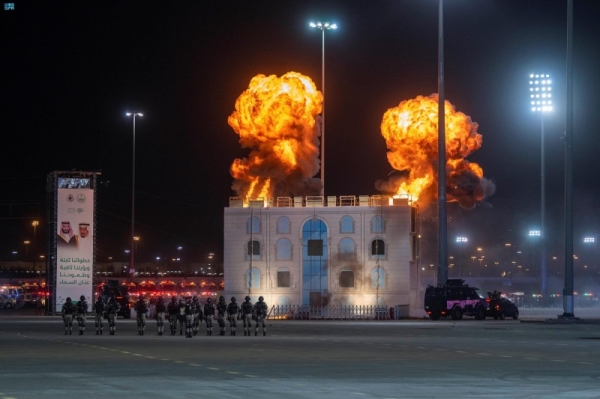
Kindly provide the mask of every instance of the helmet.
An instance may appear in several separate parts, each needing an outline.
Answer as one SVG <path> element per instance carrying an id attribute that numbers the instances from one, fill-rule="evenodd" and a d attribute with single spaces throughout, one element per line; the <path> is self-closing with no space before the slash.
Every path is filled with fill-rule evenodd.
<path id="1" fill-rule="evenodd" d="M 261 302 L 265 299 L 263 298 L 265 297 L 261 296 L 258 298 L 259 302 Z"/>
<path id="2" fill-rule="evenodd" d="M 246 303 L 247 302 L 251 300 L 250 296 L 246 296 L 245 299 Z"/>
<path id="3" fill-rule="evenodd" d="M 85 296 L 83 295 L 81 295 L 80 298 L 81 301 L 84 301 L 85 300 Z"/>
<path id="4" fill-rule="evenodd" d="M 71 303 L 71 301 L 72 301 L 70 297 L 67 297 L 66 300 L 66 302 Z"/>
<path id="5" fill-rule="evenodd" d="M 162 302 L 163 300 L 162 296 L 159 296 L 157 300 L 157 301 Z"/>
<path id="6" fill-rule="evenodd" d="M 234 297 L 233 297 L 230 299 L 232 300 L 230 301 L 235 303 L 236 302 L 236 298 Z"/>
<path id="7" fill-rule="evenodd" d="M 144 300 L 144 296 L 142 295 L 140 295 L 138 300 L 140 301 Z"/>
<path id="8" fill-rule="evenodd" d="M 171 299 L 172 302 L 176 302 L 177 299 L 174 295 Z"/>
<path id="9" fill-rule="evenodd" d="M 220 302 L 224 301 L 226 299 L 222 296 L 220 296 L 219 299 Z"/>
<path id="10" fill-rule="evenodd" d="M 198 301 L 198 297 L 197 296 L 193 296 L 193 300 L 194 302 Z"/>
<path id="11" fill-rule="evenodd" d="M 212 299 L 210 298 L 208 298 L 207 301 L 208 304 L 212 303 Z"/>
<path id="12" fill-rule="evenodd" d="M 98 296 L 97 300 L 100 301 L 102 300 L 102 296 Z"/>

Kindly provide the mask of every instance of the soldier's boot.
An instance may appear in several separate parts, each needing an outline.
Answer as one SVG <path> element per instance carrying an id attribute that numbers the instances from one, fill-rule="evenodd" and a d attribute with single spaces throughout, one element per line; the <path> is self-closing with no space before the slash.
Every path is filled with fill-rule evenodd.
<path id="1" fill-rule="evenodd" d="M 258 333 L 256 329 L 255 334 L 256 337 Z"/>
<path id="2" fill-rule="evenodd" d="M 101 328 L 100 331 L 100 335 L 103 335 L 103 328 Z"/>
<path id="3" fill-rule="evenodd" d="M 100 335 L 99 331 L 100 330 L 96 329 L 96 335 Z"/>
<path id="4" fill-rule="evenodd" d="M 263 336 L 266 336 L 266 330 L 263 330 Z"/>
<path id="5" fill-rule="evenodd" d="M 233 332 L 233 336 L 236 336 L 236 332 L 235 329 Z"/>
<path id="6" fill-rule="evenodd" d="M 69 329 L 69 335 L 72 335 L 72 331 L 73 330 Z"/>
<path id="7" fill-rule="evenodd" d="M 68 330 L 66 327 L 65 330 L 64 335 L 68 335 Z"/>

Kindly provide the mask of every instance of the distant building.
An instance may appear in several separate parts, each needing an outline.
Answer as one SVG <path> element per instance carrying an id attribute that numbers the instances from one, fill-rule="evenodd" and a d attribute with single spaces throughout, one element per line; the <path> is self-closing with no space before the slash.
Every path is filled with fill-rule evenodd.
<path id="1" fill-rule="evenodd" d="M 327 196 L 307 197 L 245 200 L 237 197 L 230 198 L 229 205 L 224 211 L 224 264 L 225 294 L 228 298 L 235 295 L 240 301 L 249 294 L 254 302 L 261 294 L 270 305 L 384 305 L 388 307 L 399 305 L 409 305 L 411 314 L 423 315 L 420 283 L 418 279 L 418 256 L 417 209 L 409 205 L 407 199 L 397 199 L 384 196 Z"/>

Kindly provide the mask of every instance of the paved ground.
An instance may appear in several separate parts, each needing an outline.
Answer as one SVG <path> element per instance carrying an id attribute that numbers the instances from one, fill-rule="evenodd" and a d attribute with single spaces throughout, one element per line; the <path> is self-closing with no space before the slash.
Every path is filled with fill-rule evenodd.
<path id="1" fill-rule="evenodd" d="M 429 398 L 500 397 L 506 398 L 523 397 L 600 398 L 600 324 L 548 325 L 541 322 L 546 317 L 556 317 L 557 310 L 534 313 L 523 310 L 520 314 L 530 322 L 466 319 L 458 322 L 419 320 L 378 322 L 310 321 L 270 321 L 267 337 L 196 336 L 190 340 L 180 336 L 157 336 L 152 320 L 144 337 L 137 336 L 134 321 L 119 319 L 117 336 L 92 336 L 89 326 L 84 336 L 64 336 L 60 319 L 56 317 L 19 316 L 3 312 L 0 316 L 0 398 L 85 398 L 89 397 L 160 398 L 214 397 L 219 398 L 388 398 L 411 397 Z M 597 316 L 600 310 L 580 311 L 576 309 L 576 316 Z"/>

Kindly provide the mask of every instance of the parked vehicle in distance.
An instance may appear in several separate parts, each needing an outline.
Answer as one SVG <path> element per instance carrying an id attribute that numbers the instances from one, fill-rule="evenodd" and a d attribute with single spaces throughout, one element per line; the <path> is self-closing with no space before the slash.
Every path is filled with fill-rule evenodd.
<path id="1" fill-rule="evenodd" d="M 12 298 L 7 295 L 3 294 L 0 293 L 0 309 L 2 309 L 7 308 L 5 309 L 17 308 L 17 302 L 15 298 Z"/>
<path id="2" fill-rule="evenodd" d="M 424 307 L 426 312 L 432 320 L 437 320 L 441 317 L 445 317 L 449 316 L 454 320 L 458 320 L 462 319 L 463 315 L 471 316 L 478 320 L 483 320 L 486 316 L 486 310 L 488 305 L 484 298 L 479 295 L 477 287 L 471 287 L 461 279 L 448 279 L 445 285 L 441 287 L 428 286 L 425 292 Z"/>
<path id="3" fill-rule="evenodd" d="M 492 317 L 496 320 L 498 319 L 503 320 L 507 317 L 511 317 L 516 320 L 519 316 L 518 306 L 509 299 L 502 296 L 501 292 L 493 291 L 495 292 L 488 292 L 488 297 L 484 300 L 488 303 L 488 307 L 486 312 L 488 316 Z"/>

